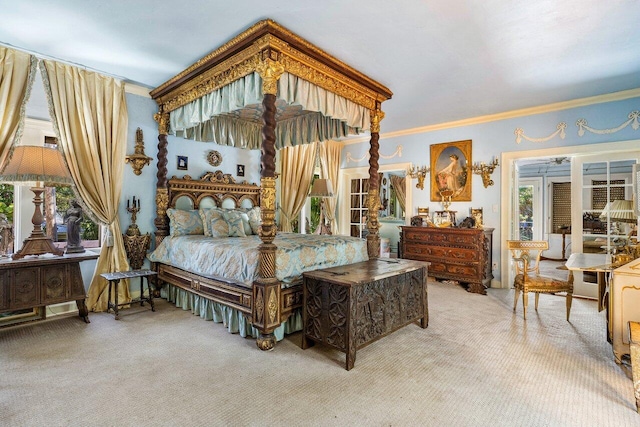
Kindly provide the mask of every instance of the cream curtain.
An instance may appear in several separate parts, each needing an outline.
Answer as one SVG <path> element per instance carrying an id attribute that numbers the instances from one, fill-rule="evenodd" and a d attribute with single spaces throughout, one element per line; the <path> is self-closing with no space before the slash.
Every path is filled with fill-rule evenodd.
<path id="1" fill-rule="evenodd" d="M 280 203 L 281 211 L 281 231 L 288 232 L 292 232 L 292 221 L 297 217 L 305 202 L 309 192 L 315 166 L 317 143 L 298 145 L 299 146 L 285 148 L 280 150 L 281 156 L 281 168 L 282 166 L 281 179 Z M 302 223 L 300 227 L 305 226 Z"/>
<path id="2" fill-rule="evenodd" d="M 102 224 L 106 225 L 113 239 L 113 246 L 108 246 L 104 241 L 88 293 L 87 302 L 88 308 L 93 311 L 102 311 L 107 309 L 107 281 L 100 277 L 100 273 L 129 270 L 129 266 L 121 236 L 121 229 L 118 216 L 118 208 L 123 182 L 123 172 L 127 135 L 128 116 L 123 82 L 112 78 L 53 61 L 42 61 L 41 68 L 54 127 L 71 174 L 76 184 L 77 192 L 88 209 Z M 120 301 L 130 301 L 129 289 L 127 285 L 118 287 Z"/>
<path id="3" fill-rule="evenodd" d="M 319 152 L 322 178 L 329 179 L 332 184 L 334 192 L 337 196 L 339 187 L 338 179 L 340 167 L 341 152 L 343 147 L 343 143 L 331 140 L 320 143 Z M 324 198 L 326 209 L 326 217 L 330 221 L 331 229 L 334 234 L 339 230 L 336 215 L 337 197 Z"/>
<path id="4" fill-rule="evenodd" d="M 13 145 L 21 139 L 24 124 L 25 110 L 33 82 L 37 60 L 31 55 L 8 48 L 0 47 L 0 166 L 3 165 Z"/>
<path id="5" fill-rule="evenodd" d="M 405 202 L 406 204 L 406 186 L 405 181 L 406 177 L 402 177 L 395 175 L 390 175 L 391 184 L 394 188 L 396 193 L 396 198 L 402 209 L 406 214 Z"/>

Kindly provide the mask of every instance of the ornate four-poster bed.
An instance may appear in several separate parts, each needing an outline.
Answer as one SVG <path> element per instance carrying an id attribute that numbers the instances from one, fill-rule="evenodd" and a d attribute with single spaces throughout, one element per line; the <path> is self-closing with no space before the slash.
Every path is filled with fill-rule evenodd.
<path id="1" fill-rule="evenodd" d="M 369 257 L 377 257 L 379 253 L 379 240 L 377 215 L 379 199 L 377 181 L 380 120 L 384 117 L 380 104 L 393 96 L 390 90 L 340 61 L 274 22 L 267 20 L 259 22 L 151 92 L 160 109 L 154 117 L 158 123 L 159 135 L 157 170 L 155 238 L 157 248 L 170 234 L 170 222 L 166 212 L 183 196 L 191 199 L 196 210 L 203 197 L 212 196 L 218 203 L 227 198 L 237 202 L 248 199 L 261 210 L 261 225 L 257 231 L 259 237 L 257 277 L 248 287 L 223 278 L 203 275 L 160 262 L 156 264 L 161 281 L 174 287 L 238 311 L 258 330 L 257 345 L 264 350 L 272 349 L 275 343 L 274 332 L 302 302 L 301 284 L 283 285 L 276 275 L 277 234 L 275 221 L 276 207 L 276 181 L 275 162 L 276 150 L 288 146 L 322 141 L 370 130 L 369 189 L 366 251 Z M 244 148 L 261 150 L 260 186 L 245 183 L 237 184 L 230 176 L 219 173 L 207 174 L 201 179 L 167 177 L 167 147 L 169 134 L 185 138 Z"/>

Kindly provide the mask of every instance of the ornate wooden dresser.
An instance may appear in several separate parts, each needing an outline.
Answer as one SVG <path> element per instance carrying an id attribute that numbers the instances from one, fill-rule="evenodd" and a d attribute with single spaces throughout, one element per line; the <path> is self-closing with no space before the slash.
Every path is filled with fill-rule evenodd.
<path id="1" fill-rule="evenodd" d="M 15 260 L 8 259 L 0 261 L 0 313 L 5 312 L 46 306 L 53 304 L 75 300 L 79 311 L 79 315 L 85 322 L 89 323 L 88 312 L 85 302 L 85 290 L 79 263 L 83 261 L 98 258 L 98 255 L 91 252 L 50 257 L 26 258 Z"/>
<path id="2" fill-rule="evenodd" d="M 468 285 L 467 291 L 484 294 L 492 278 L 492 238 L 493 228 L 476 229 L 470 228 L 447 228 L 403 226 L 400 237 L 400 257 L 403 258 L 430 262 L 429 275 L 441 279 L 454 280 Z"/>
<path id="3" fill-rule="evenodd" d="M 427 263 L 395 259 L 372 259 L 364 262 L 303 273 L 304 280 L 303 327 L 302 349 L 307 348 L 315 342 L 324 343 L 346 353 L 346 369 L 350 370 L 355 364 L 356 350 L 404 326 L 419 320 L 422 328 L 428 327 L 427 274 Z"/>

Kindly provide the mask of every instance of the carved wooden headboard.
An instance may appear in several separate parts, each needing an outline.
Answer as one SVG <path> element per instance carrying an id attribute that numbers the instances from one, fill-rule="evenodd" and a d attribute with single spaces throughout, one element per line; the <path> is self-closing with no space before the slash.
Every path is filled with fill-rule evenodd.
<path id="1" fill-rule="evenodd" d="M 178 200 L 182 197 L 188 197 L 193 203 L 194 210 L 198 208 L 202 200 L 209 197 L 213 199 L 217 206 L 222 206 L 224 200 L 228 199 L 233 200 L 235 206 L 241 206 L 244 200 L 250 200 L 253 206 L 260 206 L 260 187 L 255 184 L 246 182 L 237 183 L 233 177 L 229 174 L 224 174 L 220 171 L 207 172 L 198 179 L 194 180 L 191 176 L 186 175 L 181 178 L 174 176 L 168 181 L 169 207 L 175 207 Z"/>

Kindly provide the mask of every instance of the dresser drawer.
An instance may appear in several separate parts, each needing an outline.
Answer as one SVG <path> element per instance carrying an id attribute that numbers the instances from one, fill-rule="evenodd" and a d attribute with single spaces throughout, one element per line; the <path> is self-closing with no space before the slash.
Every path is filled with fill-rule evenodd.
<path id="1" fill-rule="evenodd" d="M 469 262 L 475 262 L 479 261 L 480 254 L 477 250 L 468 248 L 461 248 L 441 246 L 435 246 L 423 244 L 407 244 L 405 254 L 407 257 L 420 256 L 427 257 L 440 258 L 452 261 Z"/>
<path id="2" fill-rule="evenodd" d="M 426 233 L 415 231 L 407 231 L 404 238 L 405 238 L 407 242 L 435 244 L 454 245 L 461 245 L 476 248 L 478 247 L 478 239 L 475 235 L 456 233 L 452 233 L 444 231 L 428 233 Z"/>
<path id="3" fill-rule="evenodd" d="M 440 261 L 434 261 L 432 260 L 428 271 L 430 275 L 439 278 L 448 278 L 463 282 L 477 282 L 479 277 L 482 278 L 481 272 L 479 272 L 479 265 L 461 265 L 448 263 Z"/>

